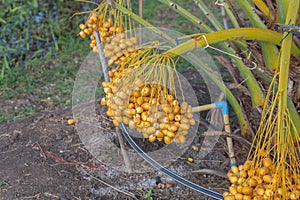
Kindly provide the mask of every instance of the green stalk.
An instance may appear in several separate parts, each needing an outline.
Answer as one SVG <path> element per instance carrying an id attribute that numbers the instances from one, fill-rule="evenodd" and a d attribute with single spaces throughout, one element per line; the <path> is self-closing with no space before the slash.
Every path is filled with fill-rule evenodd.
<path id="1" fill-rule="evenodd" d="M 271 71 L 275 71 L 278 66 L 278 50 L 276 46 L 270 43 L 262 42 L 261 45 L 262 50 L 264 59 L 265 66 Z M 244 11 L 246 15 L 250 20 L 253 25 L 258 28 L 267 28 L 258 16 L 253 10 L 254 10 L 254 8 L 248 1 L 242 0 L 236 0 L 236 1 Z"/>
<path id="2" fill-rule="evenodd" d="M 166 34 L 162 31 L 158 29 L 150 23 L 137 15 L 131 11 L 119 4 L 114 4 L 114 7 L 124 14 L 127 15 L 129 15 L 133 19 L 139 23 L 150 29 L 159 34 L 167 40 L 171 42 L 174 42 L 174 38 L 172 38 Z"/>
<path id="3" fill-rule="evenodd" d="M 223 26 L 215 16 L 214 13 L 209 10 L 205 4 L 205 2 L 203 1 L 198 0 L 194 0 L 194 1 L 205 15 L 210 18 L 207 18 L 214 27 L 216 31 L 224 30 Z M 234 43 L 235 43 L 239 46 L 244 50 L 248 48 L 246 42 L 242 41 L 234 41 Z M 238 51 L 234 44 L 232 43 L 230 44 L 229 44 L 236 52 Z M 239 27 L 237 22 L 235 21 L 233 22 L 237 23 L 237 27 Z M 235 19 L 231 12 L 229 12 L 233 17 Z M 224 4 L 224 6 L 227 6 L 227 4 Z M 210 31 L 208 32 L 212 32 L 214 31 Z M 218 9 L 218 7 L 215 8 Z M 209 13 L 209 17 L 208 15 Z"/>
<path id="4" fill-rule="evenodd" d="M 287 113 L 286 109 L 287 111 L 288 84 L 289 72 L 290 62 L 291 50 L 292 40 L 292 36 L 291 34 L 284 40 L 283 40 L 281 49 L 280 66 L 279 83 L 278 90 L 280 94 L 279 96 L 278 111 L 278 132 L 280 135 L 281 143 L 282 145 L 285 140 L 285 139 L 287 132 L 286 128 L 287 124 L 285 124 L 285 120 Z M 294 0 L 289 3 L 286 20 L 286 23 L 292 22 L 290 23 L 294 24 L 295 22 L 297 17 L 299 5 L 300 0 Z"/>
<path id="5" fill-rule="evenodd" d="M 264 41 L 265 40 L 267 41 L 275 38 L 279 42 L 282 36 L 278 33 L 273 31 L 268 31 L 264 29 L 250 28 L 240 28 L 238 29 L 230 29 L 217 32 L 210 33 L 205 35 L 206 38 L 209 44 L 213 44 L 226 41 L 231 40 L 242 38 L 248 40 L 252 40 L 256 39 Z M 264 102 L 264 97 L 258 84 L 255 78 L 248 68 L 238 67 L 242 65 L 242 60 L 238 59 L 239 58 L 234 58 L 235 61 L 242 76 L 245 77 L 247 85 L 253 101 L 256 105 L 263 106 Z M 190 40 L 177 46 L 167 51 L 166 53 L 174 54 L 174 56 L 181 55 L 187 52 L 192 51 L 195 47 L 195 40 Z M 196 44 L 199 48 L 207 45 L 203 37 L 200 37 Z"/>
<path id="6" fill-rule="evenodd" d="M 285 18 L 287 12 L 288 6 L 288 4 L 290 0 L 276 0 L 277 10 L 277 22 L 283 24 L 284 24 Z"/>
<path id="7" fill-rule="evenodd" d="M 204 33 L 205 32 L 211 32 L 213 31 L 210 27 L 205 24 L 204 25 L 200 19 L 196 17 L 188 11 L 177 4 L 170 0 L 157 0 L 164 4 L 170 6 L 170 9 L 171 8 L 182 16 L 189 20 L 198 26 L 202 26 L 201 27 Z M 176 5 L 176 8 L 175 6 L 171 6 L 172 5 Z"/>
<path id="8" fill-rule="evenodd" d="M 263 105 L 264 99 L 264 95 L 261 89 L 252 73 L 247 66 L 245 66 L 243 62 L 239 62 L 238 59 L 234 59 L 237 65 L 237 67 L 240 72 L 242 77 L 247 85 L 249 89 L 249 91 L 251 94 L 251 99 L 254 105 Z M 176 8 L 173 5 L 172 9 L 185 17 L 190 21 L 196 24 L 200 25 L 198 22 L 201 20 L 199 19 L 191 14 L 191 13 L 177 5 Z M 234 50 L 223 43 L 222 43 L 218 46 L 220 46 L 222 50 L 227 52 L 231 54 L 235 54 Z M 168 0 L 159 0 L 159 1 L 167 5 L 171 5 L 169 4 L 174 2 Z M 204 31 L 213 32 L 212 29 L 204 25 L 203 28 Z M 211 44 L 209 40 L 208 40 L 210 45 Z M 253 93 L 250 92 L 255 92 Z"/>
<path id="9" fill-rule="evenodd" d="M 279 151 L 281 160 L 286 160 L 286 145 L 287 138 L 291 135 L 289 134 L 295 134 L 294 130 L 289 128 L 290 124 L 287 120 L 287 110 L 288 84 L 289 72 L 291 52 L 292 38 L 292 34 L 290 34 L 282 43 L 280 61 L 279 70 L 280 68 L 279 77 L 279 87 L 278 91 L 279 95 L 278 110 L 277 117 L 278 115 L 277 126 L 277 131 L 279 135 Z M 287 12 L 287 16 L 285 22 L 287 23 L 291 22 L 293 24 L 295 23 L 298 12 L 299 4 L 300 0 L 292 0 L 289 4 Z M 282 185 L 285 186 L 286 184 L 285 176 L 286 176 L 285 172 L 286 164 L 287 163 L 283 162 L 281 167 L 283 168 L 282 173 Z M 283 186 L 283 193 L 287 189 Z M 295 135 L 294 138 L 298 138 Z"/>
<path id="10" fill-rule="evenodd" d="M 231 29 L 214 32 L 206 34 L 205 35 L 207 41 L 210 45 L 215 44 L 220 42 L 224 42 L 234 40 L 256 40 L 274 43 L 275 44 L 280 45 L 280 40 L 282 39 L 282 35 L 279 33 L 267 29 L 253 28 L 238 28 L 236 29 Z M 173 53 L 176 55 L 181 55 L 187 52 L 192 51 L 195 47 L 195 40 L 191 39 L 173 48 L 168 51 L 169 53 Z M 298 59 L 300 59 L 300 51 L 296 45 L 292 43 L 292 52 L 294 56 Z M 202 36 L 197 39 L 197 48 L 204 47 L 206 46 L 206 42 Z"/>
<path id="11" fill-rule="evenodd" d="M 233 13 L 229 7 L 230 5 L 224 0 L 222 0 L 218 1 L 222 4 L 222 8 L 224 8 L 226 14 L 229 18 L 234 28 L 238 28 L 240 27 L 235 15 Z M 238 41 L 236 40 L 230 43 L 229 44 L 230 47 L 223 47 L 224 48 L 228 48 L 228 51 L 231 47 L 233 49 L 232 53 L 235 54 L 233 53 L 241 51 L 245 51 L 250 48 L 249 47 L 245 41 Z M 204 1 L 199 1 L 195 0 L 193 1 L 197 2 L 199 7 L 202 7 L 203 12 L 207 13 L 210 11 L 206 6 Z M 218 19 L 217 18 L 213 12 L 211 12 L 210 15 L 210 21 L 215 21 L 215 23 L 220 24 Z M 223 26 L 221 25 L 219 25 L 217 29 L 216 29 L 217 31 L 224 30 Z M 245 64 L 243 63 L 239 64 L 237 64 L 242 66 Z M 241 48 L 239 48 L 235 45 L 237 45 Z M 225 28 L 228 29 L 228 28 L 229 27 Z M 224 17 L 223 15 L 222 17 Z"/>
<path id="12" fill-rule="evenodd" d="M 278 43 L 281 39 L 281 34 L 276 32 L 264 29 L 250 28 L 241 28 L 237 29 L 230 29 L 222 31 L 206 34 L 205 36 L 209 44 L 214 44 L 220 42 L 237 39 L 242 38 L 245 40 L 258 40 Z M 247 85 L 253 101 L 257 105 L 262 106 L 264 103 L 264 97 L 256 80 L 252 73 L 249 73 L 249 69 L 240 67 L 242 63 L 241 59 L 234 58 L 238 68 L 242 76 L 245 77 Z M 190 40 L 181 44 L 166 52 L 167 53 L 174 54 L 174 56 L 181 55 L 187 52 L 192 51 L 195 47 L 195 40 Z M 205 47 L 207 44 L 203 37 L 200 37 L 196 44 L 197 44 L 197 47 Z M 296 46 L 293 48 L 297 48 Z"/>
<path id="13" fill-rule="evenodd" d="M 223 26 L 215 16 L 213 12 L 207 8 L 204 1 L 196 0 L 193 1 L 198 5 L 198 6 L 203 13 L 208 17 L 208 19 L 210 22 L 214 27 L 216 31 L 224 30 Z M 234 43 L 235 43 L 239 46 L 244 50 L 248 48 L 246 42 L 242 41 L 234 41 Z M 234 44 L 232 43 L 230 44 L 229 44 L 236 52 L 238 51 Z M 216 9 L 219 9 L 217 6 Z M 224 6 L 226 5 L 228 4 L 224 4 Z M 232 14 L 231 12 L 228 14 Z M 211 32 L 213 31 L 208 31 Z"/>
<path id="14" fill-rule="evenodd" d="M 208 19 L 215 29 L 219 31 L 220 30 L 224 29 L 222 24 L 217 20 L 213 13 L 210 13 L 210 11 L 207 7 L 203 1 L 198 0 L 194 0 L 194 1 L 200 9 L 205 15 L 206 17 L 207 15 Z"/>
<path id="15" fill-rule="evenodd" d="M 222 0 L 220 1 L 223 5 L 224 3 L 224 8 L 226 12 L 226 13 L 230 20 L 234 28 L 239 28 L 240 26 L 235 15 L 234 14 L 231 10 L 228 4 L 229 3 L 224 2 L 227 0 Z"/>
<path id="16" fill-rule="evenodd" d="M 264 13 L 265 16 L 269 17 L 272 21 L 274 20 L 274 16 L 273 15 L 266 4 L 265 4 L 263 0 L 252 0 L 255 4 L 260 10 L 260 11 Z"/>
<path id="17" fill-rule="evenodd" d="M 296 96 L 297 100 L 300 100 L 300 81 L 298 84 L 297 95 Z"/>
<path id="18" fill-rule="evenodd" d="M 243 24 L 238 14 L 232 4 L 232 1 L 230 0 L 223 0 L 223 3 L 225 3 L 225 8 L 227 7 L 233 15 L 234 18 L 238 24 L 238 27 L 241 27 Z"/>
<path id="19" fill-rule="evenodd" d="M 294 104 L 290 98 L 288 96 L 287 103 L 287 107 L 289 111 L 289 114 L 294 125 L 296 129 L 297 130 L 291 130 L 293 135 L 294 135 L 298 134 L 299 136 L 300 130 L 300 117 L 294 105 Z"/>

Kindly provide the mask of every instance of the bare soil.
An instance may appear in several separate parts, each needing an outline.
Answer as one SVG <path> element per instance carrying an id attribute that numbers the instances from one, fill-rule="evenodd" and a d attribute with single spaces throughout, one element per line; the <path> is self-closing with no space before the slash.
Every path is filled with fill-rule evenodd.
<path id="1" fill-rule="evenodd" d="M 41 199 L 45 200 L 88 199 L 144 199 L 149 190 L 153 190 L 153 199 L 212 199 L 193 191 L 156 171 L 145 173 L 129 173 L 118 171 L 105 164 L 105 160 L 100 162 L 92 156 L 81 141 L 74 125 L 68 125 L 66 121 L 72 117 L 72 108 L 60 110 L 48 108 L 36 115 L 17 121 L 0 124 L 0 199 L 6 200 L 15 199 Z M 204 159 L 198 159 L 198 153 L 191 146 L 186 153 L 168 167 L 187 179 L 207 188 L 221 193 L 227 190 L 229 183 L 224 176 L 229 169 L 229 159 L 226 152 L 226 141 L 224 137 L 220 137 L 218 142 L 213 151 L 208 154 Z M 243 141 L 235 140 L 234 145 L 238 162 L 244 162 L 249 147 Z M 193 87 L 200 87 L 194 80 L 192 71 L 188 71 L 183 74 L 191 80 Z M 6 109 L 15 106 L 15 102 L 2 101 L 0 107 L 5 106 Z M 160 176 L 165 187 L 160 189 L 156 183 L 156 176 Z M 207 169 L 214 170 L 211 175 L 209 172 L 203 174 L 192 172 L 201 169 Z M 200 146 L 202 141 L 202 135 L 194 141 L 193 146 Z M 199 92 L 197 98 L 205 98 L 205 92 Z M 186 160 L 191 155 L 196 162 L 191 163 Z M 123 191 L 127 194 L 116 191 L 113 187 Z M 29 99 L 25 99 L 21 102 L 30 103 Z M 201 86 L 197 91 L 206 91 Z M 132 193 L 136 198 L 128 196 Z M 168 183 L 174 186 L 166 187 Z M 112 186 L 105 185 L 104 182 Z"/>

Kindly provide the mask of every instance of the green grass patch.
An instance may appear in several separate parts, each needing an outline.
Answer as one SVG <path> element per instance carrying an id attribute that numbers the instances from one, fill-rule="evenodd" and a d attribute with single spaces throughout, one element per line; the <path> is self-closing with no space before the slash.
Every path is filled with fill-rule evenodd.
<path id="1" fill-rule="evenodd" d="M 9 72 L 5 72 L 4 78 L 0 80 L 0 99 L 7 100 L 20 98 L 20 96 L 29 94 L 35 98 L 34 101 L 41 105 L 49 107 L 62 108 L 71 105 L 71 102 L 73 86 L 76 75 L 81 63 L 90 50 L 87 42 L 80 39 L 74 39 L 71 34 L 69 40 L 67 38 L 63 38 L 63 40 L 58 42 L 64 45 L 63 49 L 57 52 L 56 56 L 51 55 L 51 53 L 46 54 L 43 58 L 39 57 L 33 58 L 26 63 L 26 65 L 14 67 Z M 22 119 L 40 111 L 41 110 L 28 107 L 26 107 L 15 111 L 11 111 L 8 113 L 0 113 L 0 122 Z"/>

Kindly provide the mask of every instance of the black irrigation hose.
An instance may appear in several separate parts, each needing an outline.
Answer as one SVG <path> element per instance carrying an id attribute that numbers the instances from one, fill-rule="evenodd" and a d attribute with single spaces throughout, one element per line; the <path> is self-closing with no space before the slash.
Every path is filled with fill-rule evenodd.
<path id="1" fill-rule="evenodd" d="M 126 128 L 123 123 L 122 124 L 121 122 L 120 127 L 125 138 L 136 152 L 151 165 L 166 175 L 174 179 L 178 182 L 198 192 L 214 198 L 219 200 L 223 200 L 223 196 L 220 194 L 214 191 L 208 189 L 204 187 L 198 185 L 192 182 L 187 180 L 166 168 L 160 164 L 152 158 L 139 147 L 134 141 L 129 134 Z M 99 55 L 104 74 L 105 81 L 109 81 L 109 78 L 107 72 L 107 66 L 102 48 L 102 44 L 101 44 L 98 31 L 94 31 L 94 32 L 96 39 L 99 52 L 98 51 Z"/>
<path id="2" fill-rule="evenodd" d="M 166 168 L 160 164 L 152 158 L 139 147 L 134 141 L 129 134 L 126 128 L 122 122 L 120 125 L 122 131 L 125 138 L 136 152 L 150 164 L 157 169 L 166 175 L 174 179 L 178 182 L 198 192 L 214 198 L 219 200 L 223 200 L 223 196 L 220 194 L 214 191 L 208 189 L 204 187 L 198 185 L 192 182 L 187 180 Z"/>

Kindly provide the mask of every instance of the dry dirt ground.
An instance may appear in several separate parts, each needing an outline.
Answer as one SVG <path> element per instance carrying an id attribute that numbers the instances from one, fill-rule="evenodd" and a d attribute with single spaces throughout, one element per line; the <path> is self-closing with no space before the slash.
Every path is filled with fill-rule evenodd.
<path id="1" fill-rule="evenodd" d="M 102 162 L 95 159 L 89 152 L 81 141 L 74 125 L 68 125 L 67 120 L 73 116 L 71 107 L 60 110 L 49 109 L 24 119 L 7 123 L 0 124 L 0 200 L 27 199 L 59 200 L 98 199 L 145 199 L 145 196 L 149 190 L 153 190 L 152 199 L 212 199 L 191 190 L 169 178 L 157 171 L 142 173 L 129 173 L 118 171 L 106 164 L 104 159 Z M 198 184 L 221 193 L 227 190 L 229 183 L 225 177 L 221 177 L 229 170 L 229 160 L 226 151 L 225 137 L 220 137 L 218 142 L 213 151 L 206 156 L 205 159 L 197 159 L 197 153 L 191 148 L 177 160 L 168 167 L 185 178 Z M 234 143 L 235 150 L 237 154 L 238 162 L 243 162 L 247 154 L 248 146 L 242 141 L 235 138 Z M 163 184 L 169 183 L 174 185 L 172 187 L 159 189 L 156 183 L 156 176 L 160 176 Z M 200 169 L 208 169 L 217 170 L 210 174 L 203 174 L 192 172 Z M 195 146 L 201 146 L 201 136 L 193 142 Z M 186 159 L 193 154 L 195 162 L 190 164 Z M 0 103 L 7 107 L 14 106 L 12 101 L 10 106 L 7 101 L 1 101 Z M 192 72 L 188 73 L 188 77 L 192 77 Z M 206 95 L 200 93 L 199 98 Z M 125 193 L 115 190 L 117 189 Z"/>

